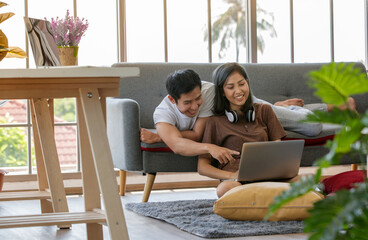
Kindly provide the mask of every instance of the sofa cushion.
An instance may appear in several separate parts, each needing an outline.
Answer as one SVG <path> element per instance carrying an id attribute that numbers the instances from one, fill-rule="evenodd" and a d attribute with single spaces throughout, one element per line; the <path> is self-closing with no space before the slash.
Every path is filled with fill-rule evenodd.
<path id="1" fill-rule="evenodd" d="M 143 167 L 143 172 L 149 173 L 164 172 L 197 172 L 197 157 L 184 156 L 170 152 L 156 152 L 142 151 Z"/>
<path id="2" fill-rule="evenodd" d="M 141 142 L 141 149 L 142 151 L 155 152 L 172 152 L 172 151 L 164 142 L 156 143 L 152 143 L 152 144 Z"/>
<path id="3" fill-rule="evenodd" d="M 290 184 L 282 182 L 259 182 L 257 183 L 251 183 L 236 187 L 230 190 L 226 193 L 214 203 L 214 212 L 219 215 L 227 219 L 243 221 L 262 221 L 268 212 L 269 206 L 273 201 L 275 197 L 281 193 L 281 192 L 290 188 Z M 313 207 L 313 203 L 324 198 L 323 195 L 316 192 L 310 192 L 286 204 L 274 213 L 269 219 L 271 221 L 278 221 L 301 220 L 307 218 L 310 214 L 306 211 Z"/>
<path id="4" fill-rule="evenodd" d="M 324 193 L 327 194 L 334 193 L 339 190 L 344 189 L 350 189 L 354 187 L 355 183 L 357 183 L 364 182 L 366 177 L 366 171 L 356 170 L 354 171 L 349 171 L 340 173 L 326 178 L 321 181 L 321 182 L 324 186 Z"/>
<path id="5" fill-rule="evenodd" d="M 315 146 L 324 145 L 328 140 L 332 140 L 333 139 L 336 132 L 336 131 L 340 129 L 340 125 L 328 124 L 323 124 L 322 130 L 320 134 L 318 136 L 310 137 L 294 132 L 288 131 L 286 131 L 287 135 L 283 140 L 296 140 L 301 139 L 305 140 L 305 146 Z"/>
<path id="6" fill-rule="evenodd" d="M 287 136 L 281 140 L 284 140 L 282 141 L 293 140 L 305 140 L 305 147 L 312 146 L 318 146 L 323 145 L 329 140 L 333 140 L 334 136 L 335 135 L 332 135 L 323 137 L 315 138 L 292 138 Z"/>

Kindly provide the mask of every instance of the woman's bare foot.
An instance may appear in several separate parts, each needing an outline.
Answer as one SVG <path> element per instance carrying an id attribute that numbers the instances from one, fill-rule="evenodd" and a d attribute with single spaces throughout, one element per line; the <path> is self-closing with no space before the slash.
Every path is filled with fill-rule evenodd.
<path id="1" fill-rule="evenodd" d="M 338 108 L 341 110 L 345 110 L 348 109 L 352 111 L 357 112 L 356 107 L 356 103 L 354 99 L 355 98 L 349 97 L 346 103 L 342 105 L 341 104 Z M 330 111 L 336 106 L 334 105 L 328 104 L 327 107 L 328 107 L 328 111 Z"/>
<path id="2" fill-rule="evenodd" d="M 304 105 L 304 100 L 303 100 L 299 98 L 291 98 L 293 99 L 288 99 L 283 101 L 279 101 L 274 104 L 276 106 L 278 106 L 287 107 L 292 105 L 297 106 L 303 107 Z"/>
<path id="3" fill-rule="evenodd" d="M 347 103 L 348 108 L 351 110 L 356 112 L 357 111 L 356 108 L 356 104 L 355 99 L 354 99 L 351 97 L 349 97 Z"/>
<path id="4" fill-rule="evenodd" d="M 151 143 L 162 142 L 162 141 L 158 134 L 155 133 L 151 131 L 144 128 L 141 128 L 140 131 L 140 140 L 143 142 L 147 143 Z"/>

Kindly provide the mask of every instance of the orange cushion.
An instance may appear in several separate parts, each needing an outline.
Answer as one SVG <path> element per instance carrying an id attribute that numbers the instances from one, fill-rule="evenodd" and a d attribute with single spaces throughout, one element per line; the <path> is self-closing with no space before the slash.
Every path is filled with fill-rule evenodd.
<path id="1" fill-rule="evenodd" d="M 270 204 L 273 202 L 274 198 L 282 192 L 290 188 L 290 184 L 282 182 L 260 182 L 256 183 L 251 183 L 236 187 L 226 193 L 214 203 L 214 212 L 219 215 L 227 219 L 235 220 L 262 221 L 267 214 Z M 273 214 L 269 219 L 271 221 L 278 221 L 301 220 L 307 218 L 310 214 L 306 211 L 313 207 L 314 202 L 318 201 L 324 198 L 323 195 L 313 191 L 306 194 L 286 204 Z"/>

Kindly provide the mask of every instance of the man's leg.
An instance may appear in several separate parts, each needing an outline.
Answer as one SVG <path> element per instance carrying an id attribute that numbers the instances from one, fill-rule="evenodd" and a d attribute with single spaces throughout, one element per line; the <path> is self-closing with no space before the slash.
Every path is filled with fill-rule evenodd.
<path id="1" fill-rule="evenodd" d="M 284 128 L 286 130 L 297 132 L 307 136 L 317 136 L 322 130 L 322 124 L 318 123 L 308 123 L 300 122 L 300 121 L 305 119 L 307 115 L 308 114 L 313 113 L 307 109 L 301 107 L 293 106 L 289 106 L 288 108 L 284 107 L 276 106 L 272 106 L 274 112 L 279 120 L 281 124 Z"/>

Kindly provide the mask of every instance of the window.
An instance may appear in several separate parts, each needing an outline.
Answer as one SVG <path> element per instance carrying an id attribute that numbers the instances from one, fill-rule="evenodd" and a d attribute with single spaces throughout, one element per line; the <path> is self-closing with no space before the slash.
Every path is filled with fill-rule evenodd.
<path id="1" fill-rule="evenodd" d="M 212 62 L 222 62 L 235 61 L 246 62 L 246 47 L 247 43 L 246 28 L 246 0 L 235 1 L 231 3 L 221 0 L 212 0 L 211 3 L 212 36 Z M 242 34 L 236 34 L 238 30 Z"/>
<path id="2" fill-rule="evenodd" d="M 208 62 L 208 52 L 207 48 L 208 44 L 203 40 L 203 33 L 207 27 L 207 1 L 203 0 L 167 0 L 168 45 L 168 61 L 173 62 Z"/>
<path id="3" fill-rule="evenodd" d="M 2 127 L 0 129 L 0 166 L 3 168 L 9 168 L 13 172 L 24 173 L 28 173 L 29 159 L 33 159 L 29 154 L 35 151 L 27 151 L 32 149 L 31 144 L 28 144 L 31 134 L 28 122 L 27 109 L 27 102 L 24 100 L 0 100 L 0 123 Z"/>
<path id="4" fill-rule="evenodd" d="M 329 0 L 294 0 L 294 33 L 295 55 L 295 62 L 326 62 L 331 61 L 330 29 Z"/>
<path id="5" fill-rule="evenodd" d="M 164 25 L 163 10 L 164 8 L 162 0 L 127 0 L 126 3 L 127 13 L 126 11 L 127 25 L 127 62 L 165 62 L 164 39 Z M 141 8 L 144 4 L 145 8 Z"/>
<path id="6" fill-rule="evenodd" d="M 334 1 L 334 29 L 335 57 L 335 61 L 358 61 L 365 62 L 365 38 L 363 28 L 364 30 L 364 11 L 361 10 L 364 9 L 364 1 L 357 1 L 341 0 L 339 1 Z"/>
<path id="7" fill-rule="evenodd" d="M 257 31 L 259 38 L 257 50 L 259 63 L 287 63 L 291 62 L 291 51 L 290 44 L 291 40 L 290 33 L 290 7 L 289 0 L 281 0 L 277 1 L 269 0 L 258 0 L 257 15 L 257 21 L 259 24 Z"/>
<path id="8" fill-rule="evenodd" d="M 109 66 L 118 61 L 117 34 L 117 20 L 116 1 L 104 1 L 103 4 L 94 1 L 82 0 L 77 0 L 77 15 L 88 20 L 89 26 L 84 37 L 82 39 L 79 46 L 78 60 L 78 64 L 81 65 Z"/>
<path id="9" fill-rule="evenodd" d="M 3 12 L 12 11 L 16 15 L 1 24 L 2 31 L 7 35 L 10 46 L 17 46 L 29 52 L 29 59 L 3 59 L 0 64 L 0 68 L 16 68 L 35 67 L 31 48 L 26 41 L 26 37 L 23 17 L 26 9 L 28 17 L 39 18 L 63 18 L 68 8 L 73 16 L 76 5 L 76 15 L 88 19 L 90 26 L 80 43 L 78 60 L 80 65 L 108 66 L 119 61 L 119 52 L 123 45 L 127 47 L 127 62 L 226 62 L 230 61 L 247 62 L 247 59 L 255 59 L 260 63 L 314 62 L 343 61 L 361 61 L 366 63 L 367 40 L 365 35 L 367 7 L 364 0 L 341 0 L 337 1 L 325 0 L 238 0 L 234 1 L 220 0 L 124 0 L 108 1 L 103 4 L 96 4 L 86 0 L 29 0 L 27 1 L 8 1 L 9 6 L 2 8 Z M 35 162 L 32 144 L 32 125 L 27 100 L 11 100 L 4 103 L 0 108 L 0 167 L 10 167 L 22 173 L 34 173 Z M 75 101 L 71 99 L 55 99 L 55 130 L 58 150 L 63 171 L 79 171 L 77 144 L 77 127 L 75 113 Z M 121 2 L 126 4 L 126 45 L 118 40 L 118 16 L 117 5 Z M 250 26 L 256 26 L 257 42 L 249 43 Z M 256 58 L 246 56 L 256 47 Z M 256 19 L 256 23 L 250 24 L 250 19 Z"/>
<path id="10" fill-rule="evenodd" d="M 27 100 L 2 100 L 0 103 L 0 140 L 1 144 L 0 149 L 0 167 L 7 168 L 9 172 L 18 174 L 33 173 L 36 171 L 35 151 L 33 144 L 33 139 L 32 124 L 29 113 L 29 106 Z M 77 131 L 75 113 L 75 100 L 71 98 L 66 99 L 55 99 L 54 104 L 55 114 L 54 118 L 55 122 L 55 136 L 56 144 L 59 155 L 60 164 L 63 171 L 76 171 L 80 169 L 77 163 L 78 156 L 77 145 Z"/>
<path id="11" fill-rule="evenodd" d="M 26 49 L 26 37 L 19 37 L 19 29 L 24 29 L 23 16 L 26 8 L 30 17 L 39 18 L 63 17 L 68 8 L 73 15 L 75 4 L 77 15 L 88 19 L 90 26 L 80 44 L 79 55 L 79 65 L 98 65 L 109 66 L 118 61 L 118 45 L 117 2 L 126 3 L 126 18 L 127 60 L 131 62 L 160 62 L 164 61 L 175 62 L 219 62 L 234 61 L 245 62 L 250 59 L 247 55 L 247 39 L 249 35 L 249 24 L 250 16 L 256 15 L 257 27 L 257 40 L 256 44 L 258 62 L 316 62 L 336 60 L 341 61 L 366 61 L 365 16 L 367 9 L 364 0 L 351 1 L 347 0 L 332 1 L 328 0 L 239 0 L 235 1 L 217 0 L 123 0 L 112 1 L 96 6 L 85 0 L 69 0 L 61 2 L 56 0 L 31 0 L 27 1 L 12 1 L 6 8 L 17 15 L 2 24 L 2 29 L 8 37 L 10 44 Z M 26 59 L 6 59 L 0 64 L 0 68 L 25 67 Z M 35 67 L 31 50 L 29 52 L 30 67 Z M 209 29 L 211 29 L 212 44 L 208 45 Z M 256 4 L 255 12 L 249 8 L 250 4 Z M 208 27 L 208 15 L 212 25 Z M 208 58 L 210 49 L 212 58 Z M 165 28 L 168 34 L 165 38 Z"/>

